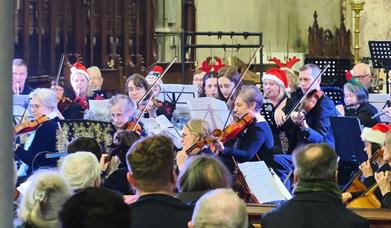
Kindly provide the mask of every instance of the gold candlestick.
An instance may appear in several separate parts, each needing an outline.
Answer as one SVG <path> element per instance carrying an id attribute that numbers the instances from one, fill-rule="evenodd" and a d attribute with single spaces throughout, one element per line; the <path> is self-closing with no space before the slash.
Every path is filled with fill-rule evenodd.
<path id="1" fill-rule="evenodd" d="M 353 12 L 354 10 L 354 48 L 353 46 L 354 52 L 354 62 L 355 64 L 359 63 L 360 59 L 360 53 L 359 55 L 360 45 L 360 36 L 359 38 L 360 30 L 360 11 L 362 11 L 365 3 L 364 0 L 351 0 L 350 3 L 352 10 Z"/>

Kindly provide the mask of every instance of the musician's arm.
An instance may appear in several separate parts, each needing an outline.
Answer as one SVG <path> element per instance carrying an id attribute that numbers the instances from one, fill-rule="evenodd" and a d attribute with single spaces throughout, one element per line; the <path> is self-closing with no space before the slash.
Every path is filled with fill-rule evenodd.
<path id="1" fill-rule="evenodd" d="M 384 208 L 391 209 L 391 192 L 389 192 L 384 195 L 383 196 L 381 203 L 381 208 Z"/>

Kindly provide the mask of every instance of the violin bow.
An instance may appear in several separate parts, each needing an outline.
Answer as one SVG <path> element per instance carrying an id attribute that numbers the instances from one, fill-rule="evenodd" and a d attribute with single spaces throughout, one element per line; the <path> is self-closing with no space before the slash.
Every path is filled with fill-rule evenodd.
<path id="1" fill-rule="evenodd" d="M 262 43 L 262 45 L 255 49 L 253 52 L 248 64 L 244 72 L 242 73 L 240 78 L 238 82 L 232 90 L 230 94 L 227 99 L 227 102 L 229 102 L 229 101 L 235 93 L 242 81 L 245 75 L 246 75 L 250 68 L 255 58 L 257 53 L 262 49 L 264 45 Z M 235 98 L 232 105 L 231 106 L 229 113 L 225 122 L 224 127 L 225 128 L 231 115 L 232 115 L 233 108 L 236 100 L 236 96 Z"/>
<path id="2" fill-rule="evenodd" d="M 65 57 L 65 53 L 64 52 L 61 56 L 60 62 L 56 78 L 55 88 L 58 86 L 59 80 L 61 74 L 64 61 Z"/>
<path id="3" fill-rule="evenodd" d="M 287 114 L 286 119 L 289 119 L 291 115 L 299 106 L 304 100 L 307 94 L 311 92 L 311 89 L 315 83 L 326 71 L 330 66 L 329 63 L 316 77 L 312 82 L 309 87 L 307 91 L 305 92 L 301 98 L 295 105 L 288 113 L 288 116 Z"/>

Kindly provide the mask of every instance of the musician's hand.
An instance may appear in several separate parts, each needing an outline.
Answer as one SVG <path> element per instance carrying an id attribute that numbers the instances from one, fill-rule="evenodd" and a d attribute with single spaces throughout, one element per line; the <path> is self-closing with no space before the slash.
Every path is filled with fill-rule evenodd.
<path id="1" fill-rule="evenodd" d="M 181 171 L 182 168 L 188 156 L 187 157 L 186 150 L 182 150 L 178 152 L 176 158 L 177 165 L 179 170 Z"/>
<path id="2" fill-rule="evenodd" d="M 148 113 L 150 118 L 156 118 L 157 116 L 157 107 L 155 105 L 154 106 L 152 102 L 149 102 L 147 106 L 147 109 L 146 109 Z"/>
<path id="3" fill-rule="evenodd" d="M 281 126 L 285 123 L 286 119 L 286 116 L 283 110 L 278 108 L 278 109 L 275 110 L 274 117 L 275 121 L 277 125 L 277 126 Z"/>
<path id="4" fill-rule="evenodd" d="M 391 107 L 388 107 L 382 110 L 385 111 L 385 115 L 386 115 L 391 118 Z"/>
<path id="5" fill-rule="evenodd" d="M 337 110 L 338 110 L 341 115 L 341 116 L 345 116 L 345 113 L 344 106 L 340 104 L 335 106 Z"/>
<path id="6" fill-rule="evenodd" d="M 387 171 L 383 172 L 375 173 L 375 179 L 383 196 L 387 193 L 391 191 L 391 186 L 390 181 L 391 175 L 390 171 Z"/>
<path id="7" fill-rule="evenodd" d="M 374 173 L 371 166 L 369 161 L 366 161 L 362 163 L 359 167 L 359 168 L 363 174 L 364 177 L 367 178 L 374 175 Z"/>
<path id="8" fill-rule="evenodd" d="M 349 202 L 352 198 L 352 194 L 349 192 L 343 192 L 342 195 L 342 202 L 345 204 Z"/>
<path id="9" fill-rule="evenodd" d="M 100 164 L 101 171 L 107 172 L 109 168 L 109 165 L 110 161 L 108 161 L 108 154 L 102 154 L 99 162 Z"/>
<path id="10" fill-rule="evenodd" d="M 301 129 L 304 130 L 308 129 L 309 127 L 307 123 L 305 118 L 305 114 L 302 112 L 292 112 L 291 117 L 292 121 L 299 126 L 300 126 Z"/>
<path id="11" fill-rule="evenodd" d="M 213 144 L 215 149 L 215 154 L 218 155 L 219 153 L 223 153 L 225 148 L 223 143 L 219 141 L 220 142 L 217 142 Z"/>

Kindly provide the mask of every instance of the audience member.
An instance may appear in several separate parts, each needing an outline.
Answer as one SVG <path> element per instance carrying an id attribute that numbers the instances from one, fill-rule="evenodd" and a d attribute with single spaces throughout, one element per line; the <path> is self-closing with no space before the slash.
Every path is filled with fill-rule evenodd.
<path id="1" fill-rule="evenodd" d="M 233 190 L 229 189 L 217 189 L 209 192 L 204 195 L 197 201 L 191 221 L 187 224 L 189 228 L 202 228 L 206 227 L 211 228 L 218 228 L 222 227 L 227 228 L 244 228 L 248 227 L 248 216 L 245 203 L 241 200 Z"/>
<path id="2" fill-rule="evenodd" d="M 96 140 L 96 139 L 89 137 L 85 137 L 81 136 L 72 140 L 68 145 L 67 147 L 67 151 L 69 154 L 74 153 L 80 151 L 84 151 L 93 153 L 97 158 L 99 161 L 101 158 L 102 154 L 102 150 L 99 144 Z"/>
<path id="3" fill-rule="evenodd" d="M 132 146 L 127 155 L 127 160 L 129 172 L 128 179 L 131 184 L 136 187 L 139 197 L 137 201 L 130 205 L 131 209 L 132 227 L 143 227 L 147 228 L 152 227 L 185 227 L 187 222 L 191 219 L 192 207 L 185 205 L 179 200 L 175 198 L 173 190 L 176 184 L 175 161 L 175 156 L 174 145 L 171 139 L 166 136 L 151 136 L 138 141 Z"/>
<path id="4" fill-rule="evenodd" d="M 261 220 L 261 227 L 266 228 L 271 227 L 275 228 L 284 227 L 317 227 L 352 228 L 369 227 L 369 222 L 348 209 L 346 209 L 342 202 L 340 189 L 336 182 L 337 170 L 337 156 L 334 150 L 329 146 L 325 144 L 310 144 L 301 149 L 300 148 L 293 153 L 293 159 L 295 167 L 294 176 L 295 185 L 293 198 L 282 204 L 271 212 L 264 215 Z"/>
<path id="5" fill-rule="evenodd" d="M 130 215 L 128 206 L 123 201 L 122 197 L 108 190 L 89 187 L 77 193 L 67 200 L 62 209 L 59 215 L 62 228 L 92 228 L 121 227 L 125 228 L 130 226 Z"/>

